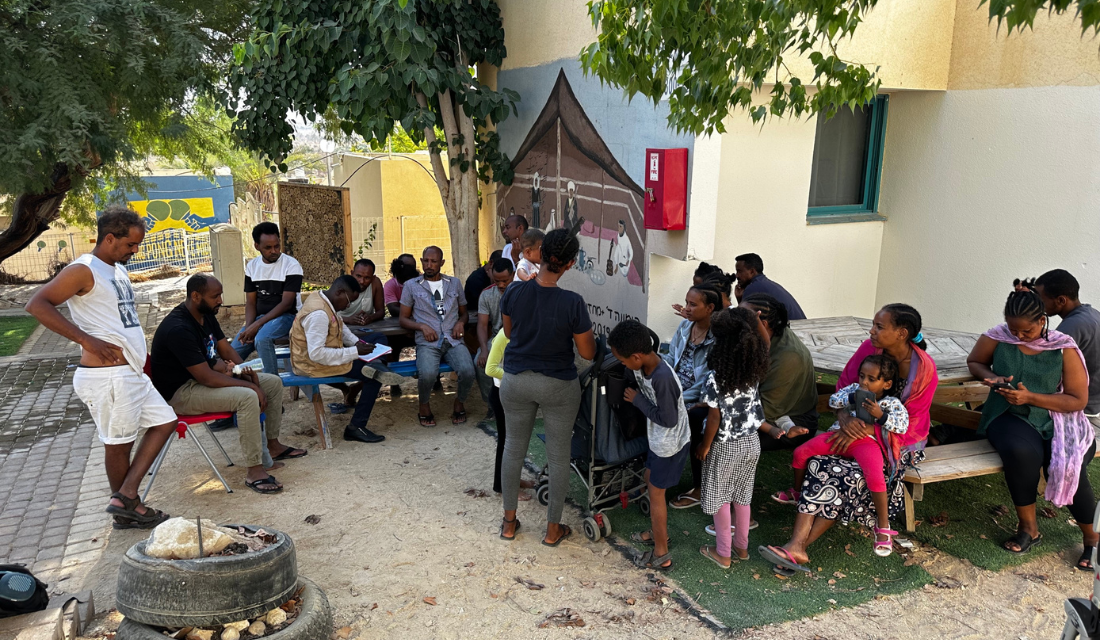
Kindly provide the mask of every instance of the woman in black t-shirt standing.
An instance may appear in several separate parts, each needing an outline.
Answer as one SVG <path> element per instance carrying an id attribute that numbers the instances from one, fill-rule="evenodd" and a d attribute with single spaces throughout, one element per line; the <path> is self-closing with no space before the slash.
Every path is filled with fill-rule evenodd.
<path id="1" fill-rule="evenodd" d="M 507 540 L 514 539 L 520 524 L 516 517 L 520 478 L 538 410 L 543 413 L 549 478 L 548 525 L 543 545 L 556 546 L 571 533 L 570 528 L 560 524 L 564 502 L 569 486 L 571 433 L 581 401 L 581 392 L 574 360 L 574 344 L 581 358 L 595 358 L 596 347 L 591 323 L 584 300 L 579 294 L 559 288 L 556 284 L 563 274 L 574 265 L 579 246 L 578 240 L 562 228 L 547 233 L 541 248 L 541 270 L 533 280 L 511 284 L 500 301 L 503 329 L 510 340 L 505 352 L 500 396 L 508 424 L 501 475 L 504 513 L 500 537 Z"/>

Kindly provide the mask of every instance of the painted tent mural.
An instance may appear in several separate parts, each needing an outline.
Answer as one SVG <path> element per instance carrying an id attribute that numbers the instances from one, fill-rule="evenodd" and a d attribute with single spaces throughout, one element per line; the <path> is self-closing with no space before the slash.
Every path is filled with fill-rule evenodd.
<path id="1" fill-rule="evenodd" d="M 645 310 L 646 257 L 645 250 L 646 231 L 643 222 L 643 190 L 631 177 L 608 147 L 575 94 L 563 70 L 559 70 L 549 96 L 514 155 L 515 178 L 512 185 L 499 188 L 497 202 L 497 216 L 502 220 L 513 213 L 525 216 L 531 225 L 547 231 L 564 227 L 578 236 L 581 247 L 575 269 L 563 278 L 562 285 L 585 296 L 597 333 L 605 333 L 621 320 L 632 317 L 644 320 Z"/>

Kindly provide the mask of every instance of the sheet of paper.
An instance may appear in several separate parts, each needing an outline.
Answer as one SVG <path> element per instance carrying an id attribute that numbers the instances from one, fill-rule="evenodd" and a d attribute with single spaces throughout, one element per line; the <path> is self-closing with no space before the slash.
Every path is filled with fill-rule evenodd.
<path id="1" fill-rule="evenodd" d="M 392 353 L 392 349 L 389 346 L 377 344 L 374 350 L 369 354 L 359 356 L 360 359 L 366 362 L 370 362 L 388 354 Z"/>

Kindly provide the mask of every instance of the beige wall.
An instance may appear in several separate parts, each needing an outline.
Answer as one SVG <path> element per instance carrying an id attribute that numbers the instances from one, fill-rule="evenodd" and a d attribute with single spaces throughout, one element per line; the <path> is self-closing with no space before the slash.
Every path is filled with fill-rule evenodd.
<path id="1" fill-rule="evenodd" d="M 1049 16 L 1041 11 L 1032 29 L 1008 34 L 1005 28 L 989 22 L 987 7 L 976 8 L 974 2 L 960 1 L 955 20 L 949 90 L 1066 85 L 1085 86 L 1100 84 L 1100 43 L 1095 37 L 1081 37 L 1080 20 L 1071 14 Z"/>
<path id="2" fill-rule="evenodd" d="M 581 49 L 596 38 L 596 32 L 589 17 L 585 0 L 496 0 L 501 11 L 508 53 L 500 69 L 512 69 L 540 65 L 567 57 L 577 57 Z"/>
<path id="3" fill-rule="evenodd" d="M 1035 276 L 1051 268 L 1066 268 L 1081 281 L 1083 300 L 1100 303 L 1100 157 L 1100 86 L 906 93 L 892 95 L 880 208 L 887 216 L 876 302 L 905 301 L 919 308 L 929 325 L 965 331 L 981 331 L 1001 321 L 1001 311 L 1014 277 Z"/>

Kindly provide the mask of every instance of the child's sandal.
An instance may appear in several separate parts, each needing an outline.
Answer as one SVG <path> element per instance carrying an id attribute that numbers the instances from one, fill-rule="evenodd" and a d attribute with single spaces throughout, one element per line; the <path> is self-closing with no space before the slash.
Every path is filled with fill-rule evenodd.
<path id="1" fill-rule="evenodd" d="M 899 535 L 897 531 L 889 529 L 875 528 L 874 531 L 876 536 L 881 535 L 887 536 L 887 540 L 883 541 L 876 540 L 874 544 L 874 550 L 875 554 L 881 557 L 889 557 L 892 553 L 892 540 L 893 536 Z"/>
<path id="2" fill-rule="evenodd" d="M 797 505 L 800 499 L 800 492 L 793 488 L 781 491 L 771 495 L 771 498 L 775 501 L 781 504 L 793 505 Z"/>

